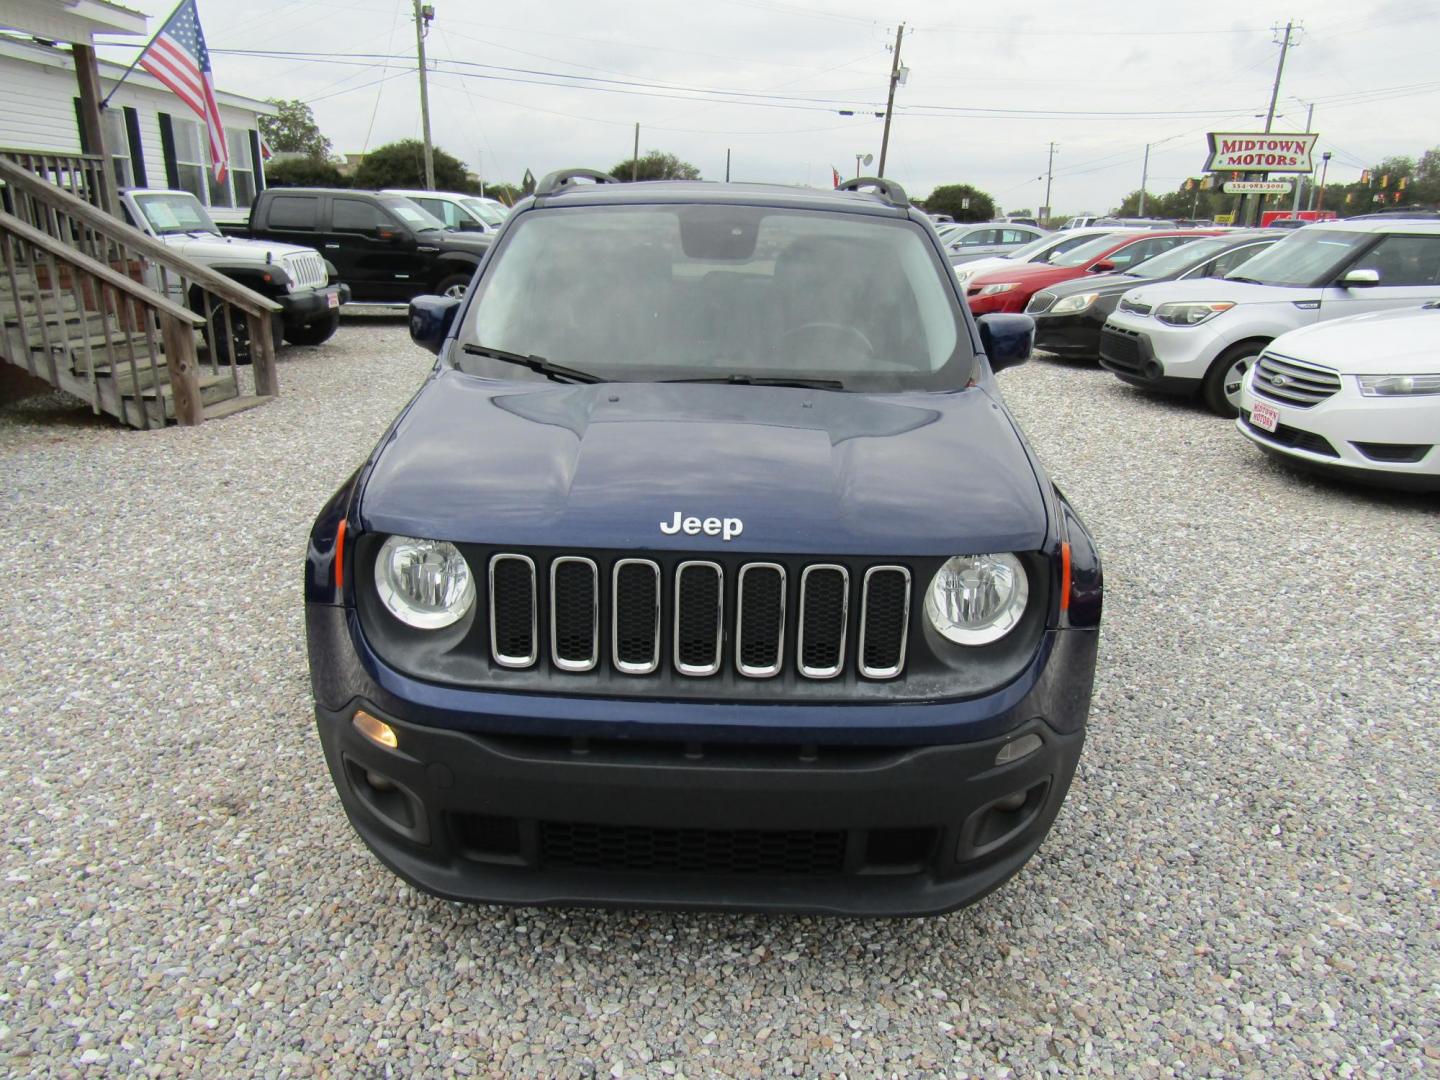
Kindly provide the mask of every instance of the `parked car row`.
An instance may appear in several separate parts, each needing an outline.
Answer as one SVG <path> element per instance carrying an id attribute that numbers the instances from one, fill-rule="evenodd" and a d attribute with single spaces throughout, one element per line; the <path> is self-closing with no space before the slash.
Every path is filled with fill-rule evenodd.
<path id="1" fill-rule="evenodd" d="M 1016 250 L 1048 234 L 1046 230 L 1030 224 L 1006 222 L 988 222 L 965 224 L 944 224 L 937 229 L 945 246 L 951 265 L 959 265 L 972 260 Z"/>
<path id="2" fill-rule="evenodd" d="M 1389 216 L 1314 223 L 1292 230 L 1195 230 L 1106 236 L 1075 247 L 1047 264 L 995 268 L 963 282 L 972 311 L 1013 310 L 1019 296 L 1036 324 L 1036 347 L 1065 356 L 1098 356 L 1101 366 L 1129 384 L 1166 393 L 1196 396 L 1214 413 L 1235 419 L 1239 431 L 1263 450 L 1314 470 L 1417 491 L 1440 488 L 1440 220 Z M 1137 242 L 1182 237 L 1166 252 L 1135 250 Z M 1106 265 L 1127 250 L 1137 255 L 1121 273 Z"/>

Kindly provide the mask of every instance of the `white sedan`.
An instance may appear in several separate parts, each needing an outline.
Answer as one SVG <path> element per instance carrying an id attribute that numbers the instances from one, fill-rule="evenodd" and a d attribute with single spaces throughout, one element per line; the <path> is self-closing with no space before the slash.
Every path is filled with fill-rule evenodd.
<path id="1" fill-rule="evenodd" d="M 1422 491 L 1440 491 L 1440 316 L 1440 300 L 1419 307 L 1371 313 L 1313 325 L 1285 333 L 1267 345 L 1241 384 L 1237 428 L 1262 449 L 1307 467 L 1391 487 Z"/>

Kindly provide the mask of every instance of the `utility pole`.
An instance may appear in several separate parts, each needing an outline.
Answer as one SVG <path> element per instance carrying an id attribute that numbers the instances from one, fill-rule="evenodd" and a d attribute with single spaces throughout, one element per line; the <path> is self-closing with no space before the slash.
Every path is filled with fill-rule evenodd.
<path id="1" fill-rule="evenodd" d="M 1291 43 L 1292 33 L 1297 29 L 1292 21 L 1285 25 L 1280 43 L 1281 49 L 1265 123 L 1265 134 L 1271 132 L 1285 63 Z M 1258 225 L 1262 215 L 1266 196 L 1262 194 L 1255 199 L 1254 224 Z M 1269 179 L 1269 173 L 1262 173 L 1262 179 Z M 1275 31 L 1279 33 L 1279 27 L 1274 27 Z"/>
<path id="2" fill-rule="evenodd" d="M 890 77 L 888 94 L 877 177 L 884 178 L 885 168 L 895 95 L 900 76 L 900 63 L 901 47 L 905 26 L 902 22 L 897 29 L 896 38 L 893 48 L 892 69 Z"/>
<path id="3" fill-rule="evenodd" d="M 427 65 L 425 51 L 425 37 L 434 14 L 433 5 L 422 4 L 420 0 L 413 0 L 417 47 L 424 153 L 425 186 L 427 190 L 435 190 L 435 180 L 428 97 L 427 74 Z"/>
<path id="4" fill-rule="evenodd" d="M 1046 220 L 1053 216 L 1050 212 L 1051 187 L 1053 179 L 1053 160 L 1056 150 L 1056 144 L 1052 141 L 1049 145 L 1046 179 L 1045 201 L 1043 207 L 1037 209 L 1037 214 L 1043 214 Z"/>
<path id="5" fill-rule="evenodd" d="M 1324 208 L 1323 203 L 1324 194 L 1328 172 L 1328 165 L 1332 155 L 1330 151 L 1325 151 L 1322 155 L 1322 166 L 1321 179 L 1318 194 L 1318 208 L 1315 199 L 1313 192 L 1312 197 L 1311 209 L 1318 209 L 1323 212 Z"/>
<path id="6" fill-rule="evenodd" d="M 1151 144 L 1146 143 L 1144 150 L 1144 158 L 1142 168 L 1142 180 L 1139 197 L 1138 212 L 1137 216 L 1144 218 L 1146 195 L 1146 188 L 1148 181 L 1148 158 Z"/>
<path id="7" fill-rule="evenodd" d="M 726 159 L 725 182 L 729 184 L 731 177 L 731 149 L 727 147 Z"/>
<path id="8" fill-rule="evenodd" d="M 1300 207 L 1302 178 L 1296 177 L 1291 209 L 1292 215 L 1298 212 Z M 1309 134 L 1312 130 L 1314 107 L 1314 103 L 1309 103 L 1305 132 Z M 1313 162 L 1312 164 L 1311 184 L 1313 189 Z"/>
<path id="9" fill-rule="evenodd" d="M 640 124 L 636 121 L 634 129 L 634 146 L 632 158 L 632 182 L 638 180 L 638 155 Z"/>

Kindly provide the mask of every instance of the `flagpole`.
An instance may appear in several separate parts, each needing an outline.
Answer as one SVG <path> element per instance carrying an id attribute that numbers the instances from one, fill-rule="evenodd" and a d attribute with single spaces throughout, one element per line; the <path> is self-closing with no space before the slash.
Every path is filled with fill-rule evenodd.
<path id="1" fill-rule="evenodd" d="M 175 9 L 169 14 L 156 32 L 137 55 L 135 59 L 112 88 L 101 101 L 99 107 L 102 110 L 106 108 L 109 100 L 133 71 L 177 12 L 183 7 L 187 0 L 180 0 Z"/>

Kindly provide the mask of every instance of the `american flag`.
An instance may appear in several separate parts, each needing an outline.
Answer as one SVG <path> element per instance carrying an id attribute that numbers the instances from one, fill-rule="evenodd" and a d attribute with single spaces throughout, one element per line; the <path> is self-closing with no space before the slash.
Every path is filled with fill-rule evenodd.
<path id="1" fill-rule="evenodd" d="M 228 151 L 225 134 L 216 102 L 209 55 L 199 21 L 195 0 L 183 0 L 152 40 L 138 61 L 139 65 L 167 86 L 206 124 L 216 180 L 223 183 L 228 171 Z"/>

